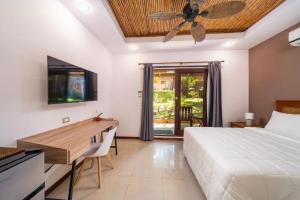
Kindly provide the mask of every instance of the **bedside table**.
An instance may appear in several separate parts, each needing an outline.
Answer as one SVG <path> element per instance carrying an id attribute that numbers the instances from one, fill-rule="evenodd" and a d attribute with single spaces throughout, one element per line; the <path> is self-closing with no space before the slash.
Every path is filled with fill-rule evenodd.
<path id="1" fill-rule="evenodd" d="M 243 128 L 247 127 L 246 124 L 246 122 L 231 122 L 230 125 L 231 128 Z M 252 127 L 263 128 L 263 126 L 254 124 L 255 125 L 250 126 Z"/>

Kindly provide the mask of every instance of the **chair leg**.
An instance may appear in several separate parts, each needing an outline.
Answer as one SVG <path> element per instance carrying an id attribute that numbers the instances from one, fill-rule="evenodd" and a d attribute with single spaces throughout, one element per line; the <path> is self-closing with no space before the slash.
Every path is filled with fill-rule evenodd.
<path id="1" fill-rule="evenodd" d="M 104 138 L 103 133 L 105 132 L 101 132 L 100 137 L 100 142 L 103 142 Z"/>
<path id="2" fill-rule="evenodd" d="M 91 164 L 89 168 L 86 169 L 92 169 L 94 166 L 94 158 L 91 158 Z"/>
<path id="3" fill-rule="evenodd" d="M 110 155 L 109 152 L 106 156 L 107 159 L 109 163 L 111 169 L 113 169 L 114 168 L 112 160 Z"/>
<path id="4" fill-rule="evenodd" d="M 98 165 L 98 188 L 101 188 L 102 184 L 102 171 L 101 173 L 102 169 L 101 162 L 101 157 L 97 157 Z"/>
<path id="5" fill-rule="evenodd" d="M 75 186 L 79 181 L 83 171 L 84 165 L 86 161 L 86 159 L 84 159 L 82 165 L 80 167 L 77 177 L 75 181 Z"/>

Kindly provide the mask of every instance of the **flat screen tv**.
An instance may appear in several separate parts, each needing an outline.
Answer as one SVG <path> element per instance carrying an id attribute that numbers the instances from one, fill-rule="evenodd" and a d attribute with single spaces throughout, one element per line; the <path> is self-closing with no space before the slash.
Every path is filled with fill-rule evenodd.
<path id="1" fill-rule="evenodd" d="M 82 68 L 63 61 L 57 59 L 50 56 L 47 57 L 48 67 L 48 104 L 72 103 L 90 101 L 97 101 L 97 74 Z"/>

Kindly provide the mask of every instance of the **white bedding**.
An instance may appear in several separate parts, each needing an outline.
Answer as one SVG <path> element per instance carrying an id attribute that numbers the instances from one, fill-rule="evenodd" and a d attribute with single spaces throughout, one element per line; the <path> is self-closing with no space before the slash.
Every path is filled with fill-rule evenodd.
<path id="1" fill-rule="evenodd" d="M 190 166 L 203 190 L 208 200 L 300 200 L 300 141 L 297 141 L 277 135 L 273 132 L 267 131 L 260 128 L 246 128 L 242 129 L 224 128 L 200 128 L 193 127 L 184 129 L 184 153 Z"/>

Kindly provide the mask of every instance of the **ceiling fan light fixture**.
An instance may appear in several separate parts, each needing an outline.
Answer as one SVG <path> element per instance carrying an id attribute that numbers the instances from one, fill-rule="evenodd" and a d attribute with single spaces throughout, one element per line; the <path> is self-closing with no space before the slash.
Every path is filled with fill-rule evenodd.
<path id="1" fill-rule="evenodd" d="M 90 3 L 85 0 L 78 0 L 76 4 L 77 8 L 82 12 L 85 14 L 87 14 L 91 13 L 92 9 L 92 7 Z"/>
<path id="2" fill-rule="evenodd" d="M 234 45 L 236 43 L 233 41 L 228 41 L 224 43 L 221 45 L 224 47 L 230 47 Z"/>
<path id="3" fill-rule="evenodd" d="M 136 51 L 139 50 L 139 46 L 138 46 L 134 44 L 130 44 L 128 47 L 128 49 L 132 51 Z"/>

